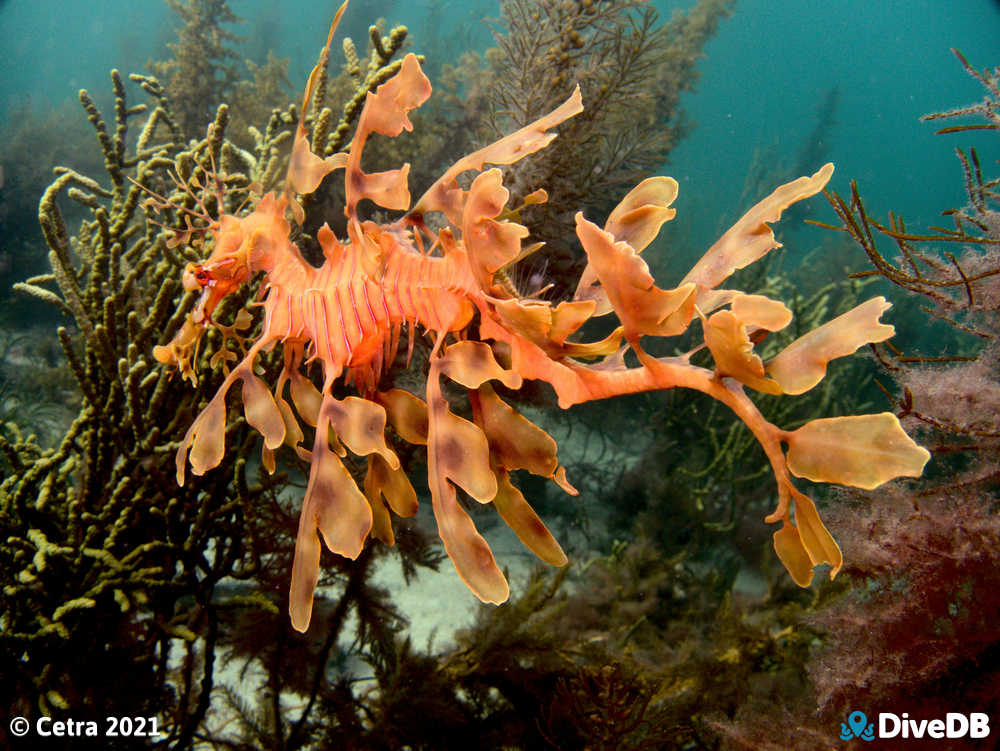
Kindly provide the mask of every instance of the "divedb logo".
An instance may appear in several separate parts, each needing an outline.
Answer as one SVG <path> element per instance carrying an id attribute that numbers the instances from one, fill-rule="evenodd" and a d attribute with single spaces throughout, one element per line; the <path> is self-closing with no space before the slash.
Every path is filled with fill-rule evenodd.
<path id="1" fill-rule="evenodd" d="M 860 739 L 866 741 L 872 741 L 877 737 L 881 739 L 921 739 L 925 738 L 938 739 L 951 739 L 960 738 L 981 739 L 990 735 L 989 716 L 984 713 L 966 713 L 948 712 L 944 718 L 926 719 L 912 719 L 906 711 L 900 715 L 889 712 L 879 712 L 876 732 L 876 723 L 869 722 L 865 713 L 856 710 L 849 713 L 846 722 L 840 723 L 841 729 L 840 736 L 842 740 Z"/>

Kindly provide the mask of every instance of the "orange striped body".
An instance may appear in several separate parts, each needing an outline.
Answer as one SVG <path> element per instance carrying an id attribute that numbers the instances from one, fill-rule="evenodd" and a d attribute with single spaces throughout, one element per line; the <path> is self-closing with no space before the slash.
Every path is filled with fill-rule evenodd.
<path id="1" fill-rule="evenodd" d="M 383 257 L 376 274 L 365 273 L 367 248 L 361 243 L 341 244 L 326 227 L 319 234 L 326 261 L 320 268 L 312 267 L 294 250 L 267 272 L 263 339 L 299 342 L 310 345 L 309 358 L 321 361 L 334 375 L 351 368 L 355 375 L 355 382 L 375 385 L 385 362 L 392 358 L 404 323 L 436 332 L 459 331 L 467 326 L 474 312 L 473 297 L 482 297 L 463 254 L 432 256 L 421 254 L 405 239 L 383 231 L 379 237 Z M 369 369 L 370 377 L 358 378 Z"/>

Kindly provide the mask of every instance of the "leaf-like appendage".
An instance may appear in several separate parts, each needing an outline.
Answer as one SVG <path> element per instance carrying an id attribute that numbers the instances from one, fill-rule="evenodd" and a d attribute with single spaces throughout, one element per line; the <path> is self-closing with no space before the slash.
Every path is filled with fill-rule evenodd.
<path id="1" fill-rule="evenodd" d="M 229 384 L 224 384 L 188 429 L 176 455 L 176 476 L 178 485 L 184 485 L 184 472 L 190 448 L 190 459 L 193 474 L 201 475 L 221 462 L 225 452 L 225 438 L 226 416 L 225 396 Z"/>
<path id="2" fill-rule="evenodd" d="M 503 574 L 498 568 L 488 543 L 478 532 L 471 518 L 457 502 L 454 487 L 448 484 L 433 499 L 433 511 L 438 524 L 438 531 L 446 551 L 461 579 L 480 600 L 487 603 L 500 604 L 509 598 L 509 586 Z"/>
<path id="3" fill-rule="evenodd" d="M 509 597 L 509 588 L 505 578 L 497 566 L 489 546 L 476 529 L 472 520 L 457 502 L 454 481 L 479 502 L 489 502 L 497 493 L 497 482 L 489 462 L 489 449 L 485 435 L 477 426 L 453 414 L 441 394 L 439 362 L 435 361 L 431 366 L 427 387 L 429 427 L 428 438 L 428 480 L 439 534 L 459 576 L 482 601 L 499 604 Z"/>
<path id="4" fill-rule="evenodd" d="M 677 198 L 678 186 L 674 178 L 658 176 L 645 179 L 630 191 L 609 216 L 604 227 L 605 231 L 611 233 L 616 241 L 628 243 L 637 253 L 641 253 L 657 235 L 663 223 L 674 218 L 676 210 L 668 207 Z M 581 274 L 574 297 L 576 301 L 590 300 L 596 303 L 595 315 L 604 315 L 612 310 L 610 302 L 599 284 L 597 276 L 593 269 L 588 265 Z"/>
<path id="5" fill-rule="evenodd" d="M 451 345 L 440 361 L 440 370 L 452 380 L 470 389 L 475 389 L 490 380 L 500 380 L 507 388 L 518 389 L 522 383 L 521 378 L 516 372 L 502 368 L 496 360 L 490 347 L 486 343 L 469 340 L 464 340 Z"/>
<path id="6" fill-rule="evenodd" d="M 813 575 L 813 564 L 802 542 L 798 529 L 786 520 L 780 529 L 773 534 L 773 546 L 778 557 L 797 585 L 801 587 L 807 587 L 812 583 Z"/>
<path id="7" fill-rule="evenodd" d="M 883 341 L 894 335 L 894 326 L 880 323 L 879 318 L 892 305 L 880 296 L 867 301 L 796 339 L 765 365 L 767 373 L 780 383 L 784 392 L 792 395 L 804 393 L 820 382 L 825 375 L 827 363 L 836 358 L 849 355 L 865 344 Z"/>
<path id="8" fill-rule="evenodd" d="M 410 199 L 408 184 L 409 163 L 400 168 L 376 173 L 359 173 L 353 179 L 357 189 L 357 197 L 369 199 L 379 206 L 390 210 L 401 211 L 405 210 L 409 207 Z"/>
<path id="9" fill-rule="evenodd" d="M 539 346 L 549 343 L 552 324 L 552 305 L 547 301 L 511 298 L 512 299 L 492 299 L 493 310 L 497 319 L 507 331 L 515 332 Z"/>
<path id="10" fill-rule="evenodd" d="M 428 412 L 426 403 L 409 392 L 401 389 L 393 389 L 386 392 L 378 392 L 376 397 L 379 403 L 383 405 L 386 410 L 390 424 L 405 441 L 415 445 L 423 445 L 427 444 L 428 426 Z"/>
<path id="11" fill-rule="evenodd" d="M 560 301 L 552 311 L 548 336 L 551 341 L 568 347 L 589 345 L 575 345 L 575 343 L 566 343 L 566 338 L 575 332 L 594 314 L 594 305 L 587 301 Z"/>
<path id="12" fill-rule="evenodd" d="M 434 410 L 434 429 L 429 439 L 429 451 L 434 451 L 437 471 L 443 480 L 447 478 L 463 489 L 472 497 L 483 504 L 491 501 L 496 492 L 496 481 L 489 463 L 489 448 L 487 440 L 481 429 L 473 423 L 454 414 L 446 406 L 440 410 Z"/>
<path id="13" fill-rule="evenodd" d="M 442 211 L 452 225 L 461 226 L 466 193 L 458 186 L 457 177 L 462 173 L 469 170 L 482 171 L 484 164 L 511 164 L 545 147 L 555 138 L 556 134 L 547 131 L 583 110 L 582 96 L 578 85 L 569 98 L 551 112 L 517 131 L 462 158 L 453 164 L 414 205 L 412 213 L 421 214 L 434 211 Z"/>
<path id="14" fill-rule="evenodd" d="M 328 446 L 324 436 L 318 436 L 314 444 L 310 476 L 301 512 L 304 517 L 312 519 L 315 527 L 319 530 L 328 549 L 343 556 L 353 559 L 359 555 L 372 524 L 371 514 L 366 500 L 339 457 Z"/>
<path id="15" fill-rule="evenodd" d="M 540 348 L 552 359 L 566 357 L 590 359 L 607 356 L 619 350 L 623 328 L 618 328 L 601 341 L 591 342 L 567 341 L 567 337 L 578 330 L 593 314 L 596 307 L 594 300 L 562 301 L 554 309 L 548 301 L 520 299 L 492 299 L 493 309 L 499 321 L 507 331 L 515 333 Z M 487 330 L 492 322 L 487 321 L 484 325 Z"/>
<path id="16" fill-rule="evenodd" d="M 285 437 L 284 444 L 293 448 L 299 446 L 304 439 L 304 434 L 294 413 L 291 407 L 284 398 L 279 397 L 275 400 L 281 413 L 285 426 Z"/>
<path id="17" fill-rule="evenodd" d="M 284 444 L 285 434 L 285 422 L 281 412 L 265 382 L 254 374 L 249 366 L 241 367 L 233 373 L 242 380 L 242 396 L 244 404 L 244 412 L 248 423 L 264 436 L 265 448 L 272 450 Z"/>
<path id="18" fill-rule="evenodd" d="M 788 444 L 787 462 L 789 470 L 797 476 L 818 482 L 836 483 L 867 489 L 873 489 L 890 480 L 900 476 L 919 477 L 930 456 L 929 452 L 915 443 L 902 429 L 897 418 L 892 413 L 885 412 L 877 414 L 816 419 L 782 436 Z"/>
<path id="19" fill-rule="evenodd" d="M 315 427 L 317 423 L 319 411 L 322 400 L 322 396 L 317 388 L 295 368 L 290 371 L 289 384 L 292 400 L 297 412 L 308 425 Z"/>
<path id="20" fill-rule="evenodd" d="M 762 295 L 752 295 L 736 292 L 733 296 L 731 302 L 731 309 L 734 316 L 746 326 L 764 329 L 772 332 L 782 330 L 791 322 L 793 315 L 790 309 L 782 303 Z"/>
<path id="21" fill-rule="evenodd" d="M 418 510 L 418 501 L 416 493 L 405 471 L 401 468 L 391 468 L 379 454 L 371 454 L 369 458 L 368 472 L 365 481 L 365 492 L 371 501 L 375 492 L 380 493 L 385 499 L 391 509 L 400 516 L 405 517 L 413 516 Z"/>
<path id="22" fill-rule="evenodd" d="M 313 593 L 318 579 L 320 551 L 317 529 L 329 550 L 352 559 L 357 558 L 372 527 L 373 517 L 370 505 L 337 455 L 330 450 L 327 438 L 327 424 L 321 419 L 313 448 L 310 475 L 300 515 L 292 573 L 290 596 L 290 614 L 293 627 L 303 632 L 308 626 L 311 615 Z"/>
<path id="23" fill-rule="evenodd" d="M 264 438 L 265 462 L 270 464 L 266 454 L 283 445 L 286 435 L 285 418 L 266 384 L 252 372 L 252 364 L 258 350 L 263 346 L 259 340 L 241 362 L 225 379 L 209 403 L 190 426 L 180 444 L 176 457 L 177 483 L 183 486 L 185 465 L 190 458 L 193 474 L 201 475 L 220 464 L 225 453 L 226 396 L 230 388 L 237 379 L 243 381 L 242 394 L 247 422 L 261 433 Z"/>
<path id="24" fill-rule="evenodd" d="M 524 469 L 536 475 L 554 479 L 558 466 L 556 442 L 547 432 L 526 418 L 501 399 L 488 384 L 484 384 L 477 393 L 479 412 L 477 417 L 488 440 L 490 451 L 494 461 L 507 470 Z M 567 492 L 574 492 L 571 487 Z"/>
<path id="25" fill-rule="evenodd" d="M 625 241 L 637 252 L 641 253 L 658 234 L 663 223 L 672 219 L 676 214 L 676 210 L 669 208 L 678 195 L 678 184 L 672 177 L 657 176 L 645 179 L 633 188 L 612 211 L 605 224 L 604 229 L 612 234 L 616 241 Z"/>
<path id="26" fill-rule="evenodd" d="M 765 377 L 763 364 L 758 355 L 753 352 L 753 346 L 747 334 L 746 328 L 729 309 L 715 312 L 704 324 L 704 337 L 715 361 L 717 374 L 734 378 L 744 384 L 759 391 L 776 395 L 781 393 L 781 388 L 778 383 Z"/>
<path id="27" fill-rule="evenodd" d="M 157 345 L 153 347 L 153 356 L 159 363 L 178 367 L 183 379 L 189 380 L 193 385 L 197 385 L 197 377 L 192 364 L 199 342 L 205 331 L 205 327 L 202 323 L 194 322 L 194 314 L 189 314 L 179 331 L 167 345 Z"/>
<path id="28" fill-rule="evenodd" d="M 305 126 L 305 119 L 313 94 L 323 72 L 321 66 L 325 67 L 332 39 L 347 5 L 345 0 L 336 13 L 331 23 L 321 59 L 310 73 L 304 94 L 297 128 L 287 174 L 287 186 L 302 194 L 312 193 L 327 174 L 337 168 L 342 168 L 346 162 L 346 155 L 339 154 L 323 159 L 311 151 Z M 302 209 L 293 201 L 293 212 L 298 223 L 302 223 Z"/>
<path id="29" fill-rule="evenodd" d="M 843 558 L 841 550 L 821 520 L 815 505 L 811 499 L 795 489 L 790 489 L 795 502 L 795 523 L 798 529 L 804 547 L 811 561 L 813 566 L 823 563 L 831 564 L 830 578 L 833 579 L 842 566 Z"/>
<path id="30" fill-rule="evenodd" d="M 493 502 L 502 519 L 517 535 L 521 542 L 542 560 L 554 566 L 563 566 L 569 561 L 562 548 L 517 488 L 511 484 L 508 473 L 500 471 L 498 481 L 498 492 Z"/>
<path id="31" fill-rule="evenodd" d="M 395 540 L 390 517 L 385 503 L 382 499 L 382 483 L 385 477 L 385 472 L 391 471 L 378 454 L 371 454 L 368 458 L 367 472 L 364 481 L 364 494 L 368 501 L 373 515 L 373 523 L 371 533 L 373 537 L 390 546 L 394 545 Z"/>
<path id="32" fill-rule="evenodd" d="M 431 94 L 431 84 L 422 71 L 415 55 L 407 54 L 398 72 L 378 87 L 375 93 L 368 93 L 354 136 L 346 165 L 345 186 L 345 211 L 351 220 L 357 220 L 356 208 L 361 199 L 367 198 L 386 208 L 400 210 L 408 208 L 410 199 L 407 183 L 409 164 L 399 169 L 378 173 L 367 174 L 361 169 L 362 153 L 368 136 L 373 132 L 395 138 L 404 130 L 413 130 L 408 115 L 409 111 L 420 106 Z M 349 230 L 355 226 L 353 221 L 349 223 Z"/>
<path id="33" fill-rule="evenodd" d="M 347 162 L 347 153 L 338 153 L 326 158 L 321 158 L 312 151 L 307 137 L 296 137 L 294 141 L 288 169 L 288 177 L 289 183 L 294 191 L 300 194 L 309 194 L 315 191 L 326 176 L 336 169 L 345 167 Z"/>
<path id="34" fill-rule="evenodd" d="M 299 632 L 306 632 L 310 622 L 315 588 L 318 582 L 321 553 L 320 541 L 315 529 L 315 522 L 309 520 L 300 513 L 299 523 L 291 576 L 289 599 L 289 614 L 292 627 Z"/>
<path id="35" fill-rule="evenodd" d="M 779 187 L 767 197 L 754 206 L 709 249 L 682 281 L 682 283 L 692 282 L 707 290 L 715 288 L 736 270 L 741 269 L 758 260 L 771 250 L 780 246 L 776 241 L 769 224 L 778 221 L 786 208 L 796 202 L 816 194 L 824 188 L 834 171 L 833 165 L 828 163 L 810 177 L 801 177 Z"/>
<path id="36" fill-rule="evenodd" d="M 327 396 L 324 400 L 320 411 L 321 419 L 327 419 L 340 440 L 357 456 L 366 456 L 374 453 L 379 455 L 393 468 L 398 468 L 400 464 L 397 455 L 386 445 L 384 433 L 386 422 L 386 413 L 382 406 L 369 400 L 351 396 L 341 400 Z"/>
<path id="37" fill-rule="evenodd" d="M 503 209 L 510 193 L 503 185 L 500 169 L 491 169 L 477 176 L 469 189 L 462 221 L 462 236 L 475 277 L 482 288 L 488 291 L 492 283 L 493 274 L 519 256 L 521 252 L 521 241 L 529 235 L 527 228 L 515 222 L 495 220 Z"/>
<path id="38" fill-rule="evenodd" d="M 390 137 L 397 137 L 403 130 L 412 131 L 413 127 L 408 117 L 410 111 L 422 105 L 431 95 L 431 84 L 422 71 L 417 57 L 410 52 L 404 58 L 398 72 L 377 88 L 376 92 L 367 94 L 363 118 L 369 132 L 375 132 Z"/>
<path id="39" fill-rule="evenodd" d="M 813 578 L 813 570 L 815 566 L 825 563 L 830 564 L 830 579 L 834 578 L 842 566 L 843 558 L 841 550 L 822 522 L 813 501 L 789 485 L 789 490 L 795 502 L 795 525 L 786 518 L 781 529 L 774 533 L 773 542 L 776 553 L 796 583 L 803 588 L 809 586 Z"/>
<path id="40" fill-rule="evenodd" d="M 646 263 L 626 242 L 615 242 L 614 236 L 584 218 L 581 211 L 576 216 L 577 234 L 588 256 L 588 267 L 592 268 L 618 317 L 622 321 L 626 338 L 631 340 L 641 335 L 674 336 L 686 330 L 694 311 L 696 288 L 694 284 L 685 284 L 673 290 L 662 290 L 656 287 Z"/>

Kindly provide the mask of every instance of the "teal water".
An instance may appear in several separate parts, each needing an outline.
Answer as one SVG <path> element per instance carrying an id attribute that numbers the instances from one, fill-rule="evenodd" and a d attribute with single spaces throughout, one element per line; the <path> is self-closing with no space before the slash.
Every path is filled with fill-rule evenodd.
<path id="1" fill-rule="evenodd" d="M 722 221 L 736 217 L 739 197 L 755 149 L 775 147 L 784 153 L 800 149 L 803 138 L 816 127 L 817 108 L 832 86 L 839 91 L 839 104 L 823 150 L 838 168 L 831 187 L 844 192 L 850 179 L 857 179 L 875 207 L 900 209 L 923 222 L 932 221 L 939 210 L 963 202 L 951 147 L 976 142 L 969 134 L 946 140 L 933 137 L 933 126 L 918 122 L 920 115 L 981 99 L 981 87 L 965 74 L 948 48 L 958 47 L 976 67 L 994 66 L 1000 57 L 1000 4 L 992 0 L 895 0 L 879 3 L 852 0 L 840 2 L 742 0 L 707 47 L 697 91 L 685 95 L 684 106 L 697 127 L 675 152 L 664 171 L 675 176 L 683 186 L 678 204 L 689 241 L 697 248 L 709 242 Z M 0 119 L 26 97 L 38 104 L 73 100 L 79 87 L 103 96 L 110 67 L 128 72 L 145 70 L 148 60 L 168 58 L 165 45 L 173 36 L 177 18 L 159 0 L 110 0 L 98 4 L 57 0 L 14 0 L 0 5 L 0 61 Z M 372 19 L 381 16 L 410 27 L 413 49 L 425 53 L 433 64 L 454 60 L 457 49 L 486 48 L 492 37 L 486 18 L 500 15 L 495 2 L 466 3 L 425 0 L 418 2 L 355 2 L 344 18 L 343 32 L 360 40 Z M 297 85 L 306 78 L 336 4 L 328 2 L 273 3 L 260 0 L 238 0 L 230 5 L 248 21 L 235 30 L 245 38 L 244 55 L 262 61 L 268 48 L 291 59 L 290 78 Z M 664 17 L 687 4 L 662 0 L 655 4 Z"/>
<path id="2" fill-rule="evenodd" d="M 921 224 L 937 221 L 939 211 L 966 203 L 953 148 L 978 145 L 984 164 L 1000 158 L 995 141 L 978 134 L 935 136 L 936 124 L 919 122 L 920 116 L 982 100 L 983 87 L 967 75 L 949 48 L 957 48 L 978 69 L 1000 65 L 1000 3 L 984 0 L 863 2 L 775 2 L 771 0 L 740 0 L 735 13 L 708 44 L 698 91 L 686 97 L 685 106 L 699 127 L 673 153 L 668 171 L 682 183 L 681 206 L 700 217 L 693 225 L 709 233 L 702 240 L 711 243 L 711 215 L 721 210 L 733 220 L 744 207 L 735 206 L 755 148 L 777 146 L 782 153 L 793 153 L 816 126 L 817 111 L 825 93 L 836 86 L 840 102 L 827 142 L 821 144 L 825 157 L 837 165 L 830 188 L 844 194 L 855 178 L 872 211 L 883 218 L 890 208 Z M 833 212 L 816 203 L 829 221 Z"/>

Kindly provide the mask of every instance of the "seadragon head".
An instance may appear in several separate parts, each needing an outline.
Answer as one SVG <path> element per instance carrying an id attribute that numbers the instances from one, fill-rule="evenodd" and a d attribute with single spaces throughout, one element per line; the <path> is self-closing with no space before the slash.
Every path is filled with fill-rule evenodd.
<path id="1" fill-rule="evenodd" d="M 238 290 L 258 272 L 269 272 L 282 254 L 298 253 L 289 239 L 290 225 L 285 217 L 286 199 L 268 192 L 258 203 L 253 212 L 243 218 L 225 214 L 211 225 L 208 232 L 214 240 L 212 252 L 204 261 L 187 263 L 182 276 L 182 285 L 187 292 L 200 292 L 200 297 L 181 328 L 168 344 L 154 347 L 154 357 L 161 363 L 176 367 L 186 379 L 195 380 L 192 362 L 197 355 L 198 346 L 203 335 L 214 324 L 213 313 L 225 298 Z"/>
<path id="2" fill-rule="evenodd" d="M 192 365 L 201 339 L 208 327 L 214 325 L 212 314 L 226 297 L 239 289 L 258 272 L 269 273 L 279 264 L 290 259 L 299 264 L 305 263 L 294 243 L 289 238 L 292 227 L 286 217 L 287 210 L 299 225 L 303 220 L 303 209 L 294 197 L 296 193 L 306 194 L 313 192 L 325 176 L 336 169 L 345 167 L 347 155 L 342 153 L 324 158 L 311 152 L 304 121 L 321 69 L 325 68 L 330 42 L 347 5 L 346 0 L 340 7 L 331 24 L 323 57 L 311 73 L 305 92 L 283 191 L 279 195 L 269 191 L 258 202 L 251 213 L 244 216 L 224 214 L 217 220 L 210 220 L 207 232 L 214 240 L 213 251 L 203 262 L 187 264 L 182 275 L 183 288 L 189 292 L 201 292 L 198 302 L 169 344 L 154 347 L 154 357 L 160 363 L 177 368 L 185 378 L 196 384 L 196 375 Z M 211 178 L 218 192 L 218 205 L 222 206 L 222 180 L 214 171 L 214 161 Z M 164 208 L 173 204 L 160 196 L 151 193 L 154 206 Z M 192 196 L 203 207 L 200 198 Z M 189 229 L 180 235 L 191 234 Z"/>

